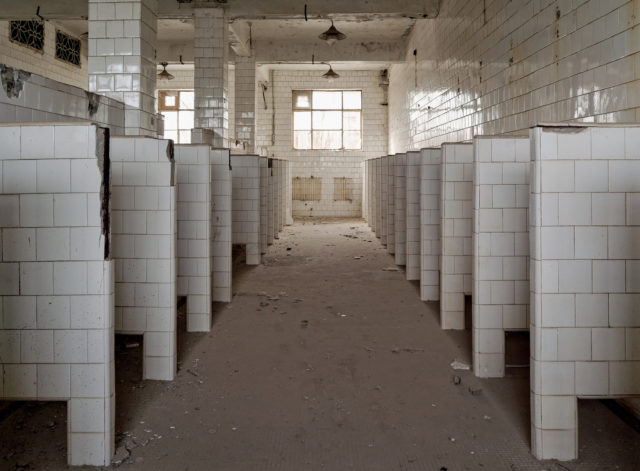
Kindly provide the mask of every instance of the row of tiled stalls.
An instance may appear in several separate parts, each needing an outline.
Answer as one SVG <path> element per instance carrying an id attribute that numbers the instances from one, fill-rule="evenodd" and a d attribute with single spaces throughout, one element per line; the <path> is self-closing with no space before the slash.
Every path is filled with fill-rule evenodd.
<path id="1" fill-rule="evenodd" d="M 0 264 L 0 400 L 68 400 L 68 460 L 70 464 L 109 465 L 114 445 L 114 333 L 143 334 L 143 379 L 172 380 L 176 373 L 177 296 L 186 296 L 187 331 L 208 331 L 212 325 L 212 302 L 230 302 L 232 295 L 232 244 L 245 244 L 248 264 L 260 264 L 262 255 L 285 226 L 288 162 L 251 155 L 230 155 L 230 150 L 201 145 L 174 145 L 171 140 L 110 135 L 108 129 L 88 122 L 0 124 L 0 238 L 2 249 Z"/>
<path id="2" fill-rule="evenodd" d="M 440 324 L 443 329 L 465 329 L 465 295 L 472 295 L 472 349 L 474 374 L 480 377 L 502 377 L 505 372 L 505 331 L 530 331 L 531 444 L 533 454 L 540 459 L 576 459 L 578 451 L 577 398 L 620 398 L 640 394 L 640 127 L 619 125 L 603 126 L 549 124 L 533 127 L 528 137 L 478 137 L 467 143 L 446 143 L 439 147 L 365 161 L 364 216 L 398 265 L 405 265 L 407 280 L 419 280 L 422 301 L 440 301 Z"/>

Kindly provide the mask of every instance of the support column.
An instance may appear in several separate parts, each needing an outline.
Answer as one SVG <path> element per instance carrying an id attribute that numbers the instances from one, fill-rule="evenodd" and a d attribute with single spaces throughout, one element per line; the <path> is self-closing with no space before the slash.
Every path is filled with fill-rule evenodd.
<path id="1" fill-rule="evenodd" d="M 236 138 L 240 141 L 247 144 L 246 153 L 251 154 L 255 152 L 255 77 L 255 57 L 250 57 L 239 56 L 236 58 L 235 71 L 235 130 Z"/>
<path id="2" fill-rule="evenodd" d="M 226 11 L 222 8 L 195 8 L 194 13 L 195 35 L 194 53 L 195 69 L 194 79 L 195 97 L 195 128 L 192 139 L 194 143 L 204 143 L 197 138 L 203 134 L 201 130 L 208 130 L 213 133 L 212 141 L 207 143 L 219 148 L 227 148 L 229 135 L 228 98 L 228 30 L 226 18 Z"/>
<path id="3" fill-rule="evenodd" d="M 157 133 L 155 109 L 156 69 L 155 60 L 155 53 L 157 30 L 157 0 L 89 0 L 88 47 L 89 91 L 107 96 L 125 104 L 125 135 L 142 135 L 155 137 Z"/>

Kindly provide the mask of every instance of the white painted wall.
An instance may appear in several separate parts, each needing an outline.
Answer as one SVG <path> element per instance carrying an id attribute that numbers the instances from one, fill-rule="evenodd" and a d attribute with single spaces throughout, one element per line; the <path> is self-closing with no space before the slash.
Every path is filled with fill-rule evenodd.
<path id="1" fill-rule="evenodd" d="M 0 21 L 0 63 L 34 73 L 62 83 L 72 85 L 86 90 L 88 85 L 87 52 L 87 42 L 82 40 L 80 67 L 70 64 L 55 58 L 55 40 L 56 28 L 74 37 L 75 35 L 49 21 L 45 22 L 44 50 L 42 53 L 29 48 L 18 43 L 11 42 L 9 38 L 9 21 Z"/>
<path id="2" fill-rule="evenodd" d="M 405 64 L 393 65 L 390 72 L 390 126 L 389 149 L 391 153 L 471 139 L 475 135 L 495 135 L 520 132 L 541 121 L 634 122 L 640 117 L 640 71 L 634 67 L 640 46 L 633 34 L 639 21 L 637 1 L 615 0 L 495 0 L 491 2 L 472 0 L 448 0 L 441 2 L 441 11 L 436 19 L 419 19 L 408 40 Z"/>
<path id="3" fill-rule="evenodd" d="M 273 78 L 266 93 L 267 109 L 265 110 L 260 87 L 256 90 L 257 114 L 256 148 L 259 153 L 291 161 L 291 177 L 322 177 L 322 200 L 313 202 L 293 201 L 293 215 L 360 217 L 362 213 L 361 205 L 362 193 L 362 176 L 361 161 L 387 154 L 387 107 L 381 105 L 384 99 L 383 90 L 379 85 L 379 71 L 339 71 L 340 78 L 330 83 L 321 77 L 322 71 L 290 70 L 275 70 L 272 74 Z M 292 139 L 292 91 L 298 89 L 362 89 L 363 117 L 363 149 L 358 151 L 303 151 L 293 150 Z M 354 198 L 351 202 L 343 201 L 333 202 L 333 177 L 342 177 L 353 178 L 355 183 L 353 192 Z M 272 143 L 272 124 L 273 104 L 272 95 L 275 100 L 275 142 Z"/>

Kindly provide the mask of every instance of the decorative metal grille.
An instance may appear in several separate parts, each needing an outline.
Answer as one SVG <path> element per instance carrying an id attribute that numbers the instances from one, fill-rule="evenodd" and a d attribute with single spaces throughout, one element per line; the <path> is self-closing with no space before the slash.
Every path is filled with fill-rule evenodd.
<path id="1" fill-rule="evenodd" d="M 56 33 L 56 48 L 55 57 L 63 61 L 80 66 L 80 59 L 81 41 L 62 32 L 57 30 Z"/>
<path id="2" fill-rule="evenodd" d="M 21 44 L 37 51 L 43 51 L 44 41 L 44 23 L 37 20 L 18 20 L 16 21 L 10 21 L 10 40 Z"/>

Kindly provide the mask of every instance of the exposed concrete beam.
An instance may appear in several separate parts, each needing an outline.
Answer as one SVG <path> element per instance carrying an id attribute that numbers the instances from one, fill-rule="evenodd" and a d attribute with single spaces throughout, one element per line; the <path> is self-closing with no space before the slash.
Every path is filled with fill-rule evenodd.
<path id="1" fill-rule="evenodd" d="M 181 3 L 176 0 L 158 0 L 158 18 L 177 18 L 192 16 L 192 9 L 195 5 L 204 6 L 225 6 L 228 10 L 229 19 L 275 18 L 304 18 L 304 6 L 306 2 L 308 18 L 322 18 L 345 19 L 364 17 L 408 17 L 421 18 L 438 16 L 440 0 L 307 0 L 303 1 L 295 0 L 193 0 L 187 3 Z M 63 19 L 88 18 L 88 0 L 0 0 L 0 19 L 11 19 L 35 17 L 36 8 L 41 5 L 40 14 L 49 19 Z"/>
<path id="2" fill-rule="evenodd" d="M 251 56 L 251 39 L 250 22 L 234 22 L 229 25 L 229 40 L 230 46 L 237 56 Z"/>
<path id="3" fill-rule="evenodd" d="M 332 48 L 324 43 L 314 42 L 268 41 L 255 41 L 253 51 L 256 61 L 260 63 L 310 63 L 313 55 L 316 63 L 325 62 L 373 62 L 396 63 L 404 62 L 406 45 L 404 41 L 378 42 L 351 42 L 347 40 L 342 41 L 339 48 Z M 193 62 L 193 43 L 189 41 L 182 42 L 170 41 L 158 41 L 157 46 L 157 61 L 177 62 L 181 55 L 184 62 Z"/>

